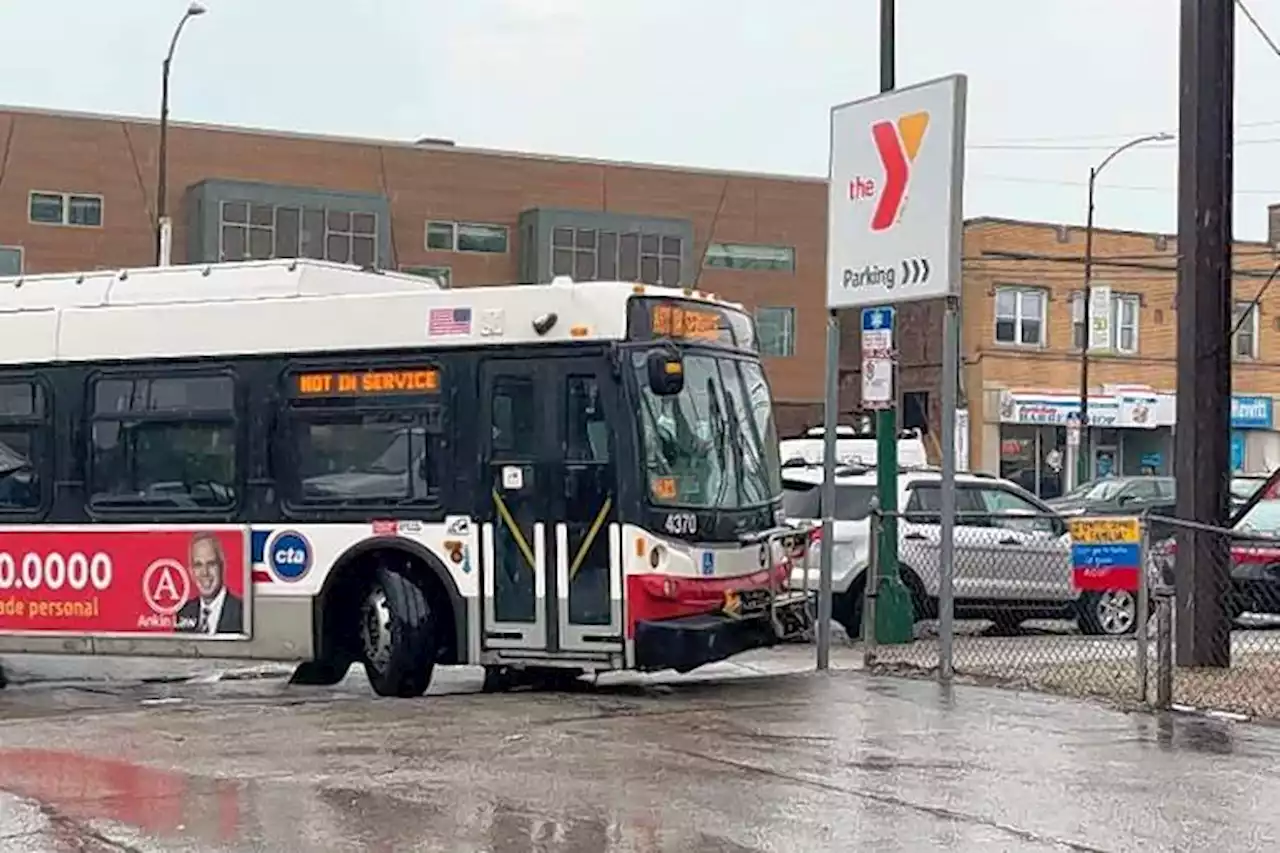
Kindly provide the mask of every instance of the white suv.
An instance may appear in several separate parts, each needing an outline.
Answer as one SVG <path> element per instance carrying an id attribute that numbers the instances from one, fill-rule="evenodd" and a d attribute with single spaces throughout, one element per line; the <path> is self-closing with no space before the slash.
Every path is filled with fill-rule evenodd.
<path id="1" fill-rule="evenodd" d="M 1119 635 L 1131 632 L 1136 622 L 1136 601 L 1131 593 L 1119 590 L 1084 594 L 1073 588 L 1070 541 L 1065 522 L 1042 502 L 1012 482 L 988 476 L 957 473 L 954 589 L 956 618 L 992 620 L 1001 630 L 1012 630 L 1028 619 L 1074 619 L 1085 634 Z M 917 620 L 936 618 L 940 578 L 940 474 L 936 469 L 906 470 L 898 478 L 900 573 L 914 600 Z M 876 471 L 847 466 L 837 469 L 833 573 L 833 615 L 854 638 L 860 634 L 865 574 L 869 554 L 870 510 L 877 492 Z M 821 524 L 821 465 L 792 465 L 783 468 L 784 511 L 790 520 Z M 809 590 L 818 589 L 820 530 L 814 530 L 807 559 Z M 805 582 L 803 567 L 792 573 L 792 586 L 799 589 Z"/>

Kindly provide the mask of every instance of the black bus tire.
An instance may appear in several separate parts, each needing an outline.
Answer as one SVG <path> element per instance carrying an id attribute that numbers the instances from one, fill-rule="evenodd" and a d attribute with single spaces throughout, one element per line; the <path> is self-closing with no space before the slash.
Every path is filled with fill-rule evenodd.
<path id="1" fill-rule="evenodd" d="M 383 565 L 376 569 L 374 583 L 369 587 L 359 612 L 362 659 L 368 679 L 376 695 L 389 697 L 411 698 L 423 695 L 429 686 L 435 663 L 435 635 L 426 593 L 407 576 Z"/>

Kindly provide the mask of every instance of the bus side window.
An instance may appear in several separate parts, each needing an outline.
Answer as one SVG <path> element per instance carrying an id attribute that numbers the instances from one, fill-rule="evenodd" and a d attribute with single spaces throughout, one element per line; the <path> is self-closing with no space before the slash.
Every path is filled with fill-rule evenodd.
<path id="1" fill-rule="evenodd" d="M 491 392 L 492 411 L 491 424 L 493 452 L 497 455 L 521 459 L 535 458 L 539 432 L 536 419 L 539 409 L 535 395 L 535 386 L 532 378 L 521 376 L 499 376 L 494 379 Z"/>
<path id="2" fill-rule="evenodd" d="M 29 513 L 35 511 L 44 503 L 45 481 L 44 473 L 50 469 L 51 432 L 43 387 L 36 382 L 0 383 L 0 512 Z"/>
<path id="3" fill-rule="evenodd" d="M 181 512 L 229 510 L 237 504 L 237 444 L 238 432 L 235 379 L 227 374 L 109 377 L 91 379 L 89 502 L 96 510 L 140 509 Z"/>

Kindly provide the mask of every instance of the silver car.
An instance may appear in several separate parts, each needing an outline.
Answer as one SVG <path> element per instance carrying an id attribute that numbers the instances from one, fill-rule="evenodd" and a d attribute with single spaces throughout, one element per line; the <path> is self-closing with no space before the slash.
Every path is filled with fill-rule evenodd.
<path id="1" fill-rule="evenodd" d="M 1082 592 L 1073 585 L 1070 538 L 1065 521 L 1042 502 L 1010 481 L 974 474 L 957 474 L 957 510 L 953 583 L 956 618 L 991 620 L 1000 630 L 1012 630 L 1030 619 L 1068 619 L 1076 621 L 1082 632 L 1097 635 L 1123 635 L 1133 631 L 1137 616 L 1136 596 L 1126 590 Z M 936 618 L 940 579 L 940 474 L 935 470 L 910 470 L 898 476 L 899 558 L 902 579 L 912 594 L 916 620 Z M 870 514 L 876 492 L 876 471 L 847 467 L 837 470 L 834 531 L 833 615 L 853 637 L 860 634 L 866 566 L 869 558 Z M 816 524 L 820 521 L 821 465 L 795 465 L 784 468 L 784 512 L 793 520 Z M 818 587 L 820 529 L 812 535 L 805 566 L 793 570 L 792 586 L 798 588 L 805 584 L 807 570 L 809 590 Z"/>

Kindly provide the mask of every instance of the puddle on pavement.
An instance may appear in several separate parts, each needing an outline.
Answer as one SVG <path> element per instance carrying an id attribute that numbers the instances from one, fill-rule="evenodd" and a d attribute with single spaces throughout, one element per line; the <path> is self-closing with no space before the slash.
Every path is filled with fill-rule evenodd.
<path id="1" fill-rule="evenodd" d="M 315 786 L 270 779 L 217 779 L 72 752 L 37 749 L 0 749 L 0 791 L 37 803 L 50 820 L 48 840 L 71 849 L 97 849 L 94 844 L 132 849 L 145 839 L 163 849 L 173 846 L 226 849 L 363 849 L 388 853 L 428 841 L 454 850 L 490 853 L 623 853 L 654 853 L 675 848 L 696 853 L 752 853 L 757 850 L 726 838 L 664 827 L 660 815 L 650 808 L 631 814 L 537 814 L 505 801 L 471 801 L 454 788 L 416 782 L 399 791 L 394 785 L 375 791 L 337 785 Z"/>

